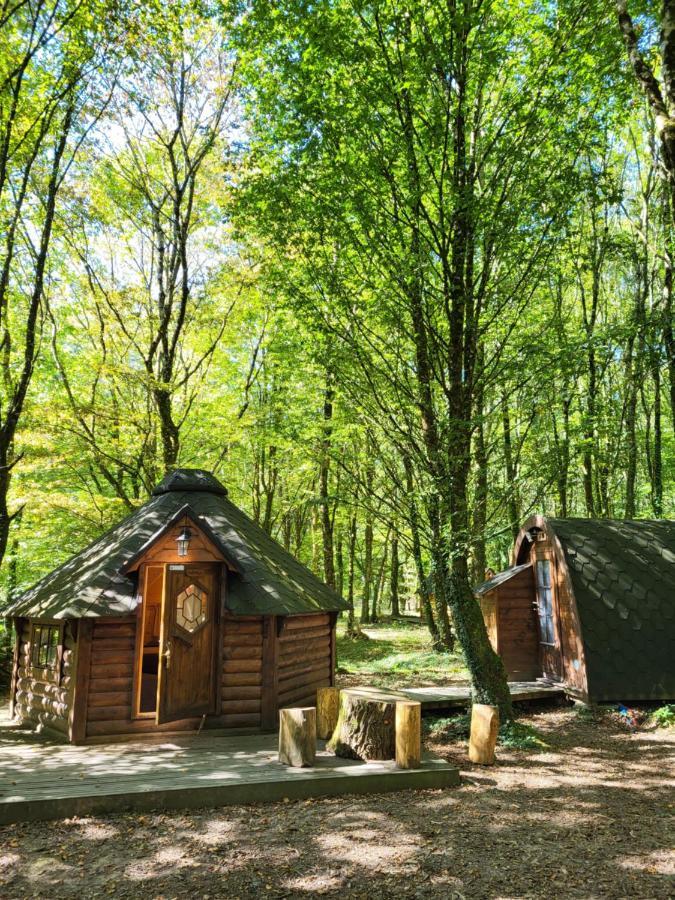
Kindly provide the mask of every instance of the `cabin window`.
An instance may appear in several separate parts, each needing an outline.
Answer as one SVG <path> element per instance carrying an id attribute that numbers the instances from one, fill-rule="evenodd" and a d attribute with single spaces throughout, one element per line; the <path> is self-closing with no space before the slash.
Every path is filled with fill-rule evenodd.
<path id="1" fill-rule="evenodd" d="M 537 560 L 536 566 L 537 582 L 537 603 L 540 628 L 541 642 L 547 644 L 555 644 L 555 633 L 554 629 L 551 572 L 551 565 L 548 559 Z"/>
<path id="2" fill-rule="evenodd" d="M 179 593 L 176 602 L 176 624 L 190 633 L 194 633 L 200 626 L 206 623 L 207 617 L 207 594 L 195 584 L 191 584 Z"/>
<path id="3" fill-rule="evenodd" d="M 58 660 L 58 650 L 60 634 L 60 627 L 52 625 L 34 625 L 33 628 L 31 646 L 31 665 L 36 668 L 56 668 Z"/>

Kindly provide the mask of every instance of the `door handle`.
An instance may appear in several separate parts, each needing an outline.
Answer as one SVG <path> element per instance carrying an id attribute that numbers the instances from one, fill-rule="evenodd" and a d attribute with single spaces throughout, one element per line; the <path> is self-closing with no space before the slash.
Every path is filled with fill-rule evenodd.
<path id="1" fill-rule="evenodd" d="M 166 646 L 166 648 L 162 654 L 165 664 L 167 671 L 168 671 L 170 667 L 171 653 L 171 642 L 169 641 Z"/>

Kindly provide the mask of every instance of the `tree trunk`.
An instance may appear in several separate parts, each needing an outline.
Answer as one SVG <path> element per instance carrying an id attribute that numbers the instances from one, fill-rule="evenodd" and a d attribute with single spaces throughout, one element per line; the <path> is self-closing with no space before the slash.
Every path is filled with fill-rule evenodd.
<path id="1" fill-rule="evenodd" d="M 368 624 L 371 620 L 371 611 L 370 606 L 372 574 L 372 557 L 373 535 L 372 523 L 367 520 L 364 531 L 364 565 L 361 606 L 360 624 Z"/>
<path id="2" fill-rule="evenodd" d="M 323 421 L 323 434 L 321 446 L 320 472 L 319 479 L 319 492 L 321 508 L 321 518 L 323 549 L 323 560 L 324 580 L 329 587 L 335 589 L 336 583 L 334 558 L 333 525 L 329 502 L 329 484 L 334 392 L 332 375 L 329 371 L 326 376 L 326 384 L 324 394 Z"/>
<path id="3" fill-rule="evenodd" d="M 358 632 L 355 625 L 354 602 L 354 589 L 357 521 L 356 513 L 351 516 L 349 532 L 348 553 L 348 606 L 347 635 L 352 637 Z"/>
<path id="4" fill-rule="evenodd" d="M 365 692 L 342 690 L 340 694 L 340 707 L 337 726 L 327 748 L 337 756 L 350 759 L 373 760 L 393 759 L 395 755 L 395 727 L 396 701 L 377 691 Z"/>
<path id="5" fill-rule="evenodd" d="M 391 618 L 400 618 L 399 595 L 399 550 L 398 535 L 394 533 L 391 543 L 390 583 L 389 595 Z"/>
<path id="6" fill-rule="evenodd" d="M 336 590 L 340 597 L 344 595 L 344 564 L 343 541 L 341 529 L 338 529 L 338 533 L 336 545 L 336 562 L 337 566 L 336 579 Z"/>
<path id="7" fill-rule="evenodd" d="M 434 617 L 427 577 L 424 569 L 418 515 L 414 492 L 413 470 L 412 465 L 408 457 L 404 456 L 403 461 L 406 478 L 406 487 L 408 503 L 408 516 L 412 540 L 413 557 L 418 581 L 418 590 L 421 600 L 423 615 L 431 637 L 433 649 L 438 653 L 445 649 Z"/>
<path id="8" fill-rule="evenodd" d="M 512 439 L 510 415 L 507 396 L 504 392 L 501 399 L 504 453 L 507 496 L 507 509 L 512 536 L 515 540 L 519 532 L 520 526 L 520 515 L 517 491 L 517 473 L 513 455 Z"/>
<path id="9" fill-rule="evenodd" d="M 486 551 L 486 537 L 488 490 L 488 460 L 485 437 L 484 404 L 482 382 L 477 392 L 476 407 L 479 418 L 475 434 L 475 465 L 476 469 L 473 505 L 472 542 L 472 579 L 475 584 L 484 581 L 487 564 Z M 482 349 L 480 357 L 482 360 Z"/>

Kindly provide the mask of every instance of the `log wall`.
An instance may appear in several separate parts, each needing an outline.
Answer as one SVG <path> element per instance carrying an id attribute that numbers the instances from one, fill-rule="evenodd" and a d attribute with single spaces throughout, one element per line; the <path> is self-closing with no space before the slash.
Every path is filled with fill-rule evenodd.
<path id="1" fill-rule="evenodd" d="M 90 665 L 86 711 L 86 737 L 154 730 L 154 720 L 132 720 L 132 696 L 137 619 L 132 617 L 117 620 L 93 619 L 91 638 Z"/>
<path id="2" fill-rule="evenodd" d="M 329 612 L 309 615 L 287 617 L 283 621 L 279 635 L 278 662 L 278 689 L 279 707 L 315 705 L 317 687 L 331 686 L 333 677 L 332 665 L 333 649 L 333 618 Z"/>
<path id="3" fill-rule="evenodd" d="M 256 728 L 261 726 L 263 634 L 263 620 L 261 616 L 239 617 L 225 616 L 223 624 L 223 660 L 221 686 L 221 703 L 222 725 L 226 727 L 243 728 Z"/>
<path id="4" fill-rule="evenodd" d="M 14 683 L 14 712 L 20 719 L 34 726 L 42 726 L 68 737 L 68 719 L 73 697 L 75 650 L 75 623 L 65 622 L 63 626 L 62 639 L 55 667 L 35 668 L 31 663 L 31 621 L 22 619 L 19 624 L 18 645 Z"/>
<path id="5" fill-rule="evenodd" d="M 30 669 L 30 623 L 23 623 L 17 657 L 15 704 L 17 714 L 32 723 L 47 725 L 67 737 L 75 677 L 77 624 L 89 648 L 87 654 L 79 647 L 86 670 L 78 680 L 85 692 L 76 705 L 77 713 L 87 720 L 80 739 L 103 739 L 110 736 L 196 728 L 201 718 L 181 720 L 157 727 L 154 717 L 133 718 L 133 697 L 137 618 L 87 620 L 87 629 L 80 623 L 65 623 L 60 682 L 57 671 Z M 333 617 L 326 613 L 277 620 L 273 616 L 268 622 L 266 639 L 263 616 L 225 617 L 223 623 L 222 670 L 219 689 L 219 715 L 209 717 L 209 725 L 228 728 L 259 728 L 270 724 L 263 722 L 263 690 L 270 693 L 266 706 L 272 706 L 273 722 L 279 707 L 315 705 L 317 688 L 331 685 L 333 678 L 334 628 Z M 266 640 L 268 661 L 274 660 L 274 671 L 266 680 L 264 674 Z"/>

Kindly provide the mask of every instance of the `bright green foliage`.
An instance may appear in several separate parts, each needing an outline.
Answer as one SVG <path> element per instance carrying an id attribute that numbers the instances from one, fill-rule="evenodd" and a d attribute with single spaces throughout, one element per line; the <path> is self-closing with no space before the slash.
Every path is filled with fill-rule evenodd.
<path id="1" fill-rule="evenodd" d="M 473 652 L 470 583 L 507 564 L 514 531 L 530 512 L 609 517 L 674 515 L 675 346 L 668 272 L 671 238 L 653 123 L 627 63 L 612 4 L 569 0 L 554 4 L 497 0 L 445 4 L 414 0 L 138 4 L 53 1 L 29 9 L 56 10 L 60 36 L 30 61 L 19 97 L 6 182 L 0 178 L 0 264 L 11 258 L 0 315 L 0 433 L 23 370 L 30 376 L 15 432 L 5 441 L 8 502 L 0 526 L 13 517 L 1 577 L 8 592 L 24 587 L 139 505 L 172 462 L 215 470 L 237 503 L 320 575 L 333 575 L 337 588 L 375 617 L 389 612 L 393 588 L 406 612 L 418 612 L 431 587 L 437 598 L 434 647 L 443 646 L 445 599 L 454 603 L 456 630 L 478 670 L 489 658 Z M 378 640 L 343 642 L 343 664 L 418 678 L 458 670 L 455 652 L 432 656 L 425 637 L 415 647 L 416 661 L 393 647 L 408 639 L 397 630 L 385 652 Z M 2 24 L 0 126 L 11 120 L 10 73 L 29 35 L 27 4 L 19 4 Z M 45 222 L 49 173 L 68 108 L 72 113 L 42 283 L 36 287 L 36 238 Z M 652 64 L 658 61 L 656 14 L 640 7 L 640 46 Z M 25 204 L 17 203 L 36 131 L 31 124 L 48 125 L 28 177 Z M 32 308 L 36 346 L 24 355 Z"/>
<path id="2" fill-rule="evenodd" d="M 498 746 L 511 750 L 540 751 L 548 749 L 548 745 L 543 737 L 535 727 L 518 721 L 508 721 L 500 726 L 498 737 Z M 471 717 L 469 712 L 457 715 L 448 717 L 430 717 L 424 719 L 425 732 L 433 739 L 439 741 L 447 741 L 468 740 L 471 726 Z"/>
<path id="3" fill-rule="evenodd" d="M 548 745 L 538 730 L 528 724 L 516 721 L 511 721 L 503 724 L 500 728 L 498 738 L 498 745 L 507 749 L 518 750 L 527 750 L 542 751 L 547 749 Z"/>
<path id="4" fill-rule="evenodd" d="M 651 715 L 651 720 L 659 727 L 670 728 L 675 726 L 675 705 L 671 704 L 667 704 L 654 710 Z"/>
<path id="5" fill-rule="evenodd" d="M 365 683 L 386 687 L 410 685 L 425 683 L 444 683 L 450 678 L 464 681 L 468 676 L 460 653 L 434 652 L 426 629 L 418 624 L 386 622 L 382 624 L 368 626 L 365 635 L 355 638 L 346 637 L 344 626 L 338 628 L 337 654 L 339 671 L 343 674 L 356 675 Z"/>

